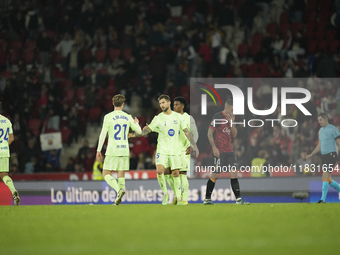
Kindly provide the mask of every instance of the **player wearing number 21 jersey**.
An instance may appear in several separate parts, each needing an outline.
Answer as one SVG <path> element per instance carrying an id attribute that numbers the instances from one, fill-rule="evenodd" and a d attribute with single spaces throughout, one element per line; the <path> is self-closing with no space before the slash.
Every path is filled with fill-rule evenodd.
<path id="1" fill-rule="evenodd" d="M 166 95 L 161 95 L 158 99 L 162 112 L 156 116 L 148 126 L 143 129 L 142 136 L 152 132 L 158 132 L 158 137 L 156 155 L 156 160 L 157 178 L 160 186 L 164 194 L 162 204 L 167 206 L 169 196 L 166 185 L 164 174 L 165 167 L 170 169 L 174 178 L 174 189 L 175 195 L 179 200 L 177 205 L 183 205 L 182 201 L 180 200 L 181 196 L 180 182 L 179 171 L 182 167 L 183 162 L 181 154 L 183 145 L 179 137 L 182 131 L 194 147 L 193 149 L 198 157 L 199 152 L 195 142 L 181 114 L 179 114 L 171 110 L 170 106 L 171 104 L 170 97 Z M 141 136 L 137 134 L 132 136 Z"/>
<path id="2" fill-rule="evenodd" d="M 7 185 L 11 192 L 14 200 L 14 205 L 19 205 L 20 203 L 20 199 L 18 191 L 15 188 L 12 179 L 8 176 L 9 168 L 9 160 L 10 154 L 9 149 L 9 145 L 13 142 L 14 138 L 12 129 L 12 125 L 9 119 L 1 115 L 0 116 L 0 174 L 1 178 L 6 185 Z M 1 102 L 0 104 L 0 109 L 1 107 Z"/>
<path id="3" fill-rule="evenodd" d="M 130 127 L 138 134 L 141 134 L 141 129 L 136 118 L 133 120 L 130 115 L 122 111 L 124 105 L 125 99 L 124 95 L 118 94 L 113 97 L 113 103 L 115 110 L 105 115 L 102 130 L 99 139 L 97 151 L 97 160 L 101 162 L 103 159 L 101 153 L 102 147 L 104 143 L 107 132 L 109 136 L 108 140 L 108 144 L 105 155 L 106 155 L 103 166 L 103 176 L 105 180 L 117 193 L 117 198 L 114 203 L 114 205 L 119 205 L 123 196 L 125 193 L 125 171 L 129 170 L 129 159 L 130 151 L 129 153 L 128 135 Z M 111 176 L 112 171 L 117 171 L 118 177 L 118 182 Z"/>

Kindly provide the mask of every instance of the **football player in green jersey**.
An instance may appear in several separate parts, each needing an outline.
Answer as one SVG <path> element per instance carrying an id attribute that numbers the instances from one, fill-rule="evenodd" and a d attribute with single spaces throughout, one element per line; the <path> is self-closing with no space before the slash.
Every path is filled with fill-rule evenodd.
<path id="1" fill-rule="evenodd" d="M 177 205 L 184 205 L 181 200 L 181 193 L 179 172 L 182 167 L 183 162 L 181 153 L 183 145 L 180 139 L 180 133 L 183 132 L 186 138 L 190 141 L 197 156 L 200 154 L 194 139 L 190 133 L 188 128 L 181 114 L 172 111 L 170 107 L 171 103 L 169 95 L 161 95 L 158 99 L 162 112 L 156 116 L 148 126 L 144 127 L 141 135 L 136 134 L 132 134 L 132 137 L 144 136 L 151 132 L 157 132 L 158 134 L 156 157 L 157 178 L 160 186 L 164 194 L 162 204 L 167 206 L 169 197 L 167 190 L 164 174 L 165 168 L 170 168 L 174 181 L 173 190 L 174 188 L 175 195 L 178 199 Z"/>
<path id="2" fill-rule="evenodd" d="M 107 133 L 109 136 L 108 141 L 103 168 L 103 176 L 105 180 L 117 193 L 117 198 L 114 203 L 114 205 L 119 205 L 123 196 L 125 193 L 125 171 L 129 170 L 129 162 L 130 164 L 129 153 L 128 134 L 130 127 L 138 134 L 142 132 L 137 118 L 133 119 L 130 115 L 122 111 L 124 106 L 125 98 L 123 95 L 119 94 L 113 97 L 114 111 L 111 112 L 105 115 L 102 130 L 99 139 L 97 150 L 97 154 L 96 159 L 102 163 L 103 159 L 101 152 Z M 117 171 L 118 179 L 118 183 L 112 176 L 112 171 Z"/>

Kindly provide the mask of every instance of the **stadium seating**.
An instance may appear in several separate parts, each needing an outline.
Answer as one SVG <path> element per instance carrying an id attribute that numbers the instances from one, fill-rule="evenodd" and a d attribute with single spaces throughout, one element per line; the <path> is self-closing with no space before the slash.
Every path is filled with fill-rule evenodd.
<path id="1" fill-rule="evenodd" d="M 28 121 L 28 126 L 34 136 L 38 137 L 39 136 L 41 132 L 40 128 L 41 128 L 42 121 L 39 119 L 31 119 L 29 120 Z"/>
<path id="2" fill-rule="evenodd" d="M 89 118 L 90 122 L 95 123 L 99 123 L 101 115 L 101 109 L 99 107 L 95 107 L 90 109 L 88 115 L 89 113 Z"/>
<path id="3" fill-rule="evenodd" d="M 107 52 L 105 49 L 98 49 L 97 51 L 96 49 L 95 55 L 95 59 L 97 63 L 102 63 L 106 60 L 106 56 Z"/>
<path id="4" fill-rule="evenodd" d="M 109 49 L 109 57 L 112 62 L 115 58 L 120 57 L 121 53 L 121 50 L 119 49 L 118 49 L 113 48 Z"/>
<path id="5" fill-rule="evenodd" d="M 22 46 L 22 41 L 18 41 L 18 40 L 16 41 L 11 41 L 10 44 L 10 49 L 13 50 L 21 50 Z"/>
<path id="6" fill-rule="evenodd" d="M 35 56 L 35 52 L 32 50 L 25 50 L 23 53 L 23 59 L 26 64 L 32 64 L 34 60 Z"/>
<path id="7" fill-rule="evenodd" d="M 62 139 L 62 143 L 69 143 L 69 138 L 72 132 L 71 129 L 70 129 L 66 127 L 65 127 L 60 130 L 61 132 Z"/>

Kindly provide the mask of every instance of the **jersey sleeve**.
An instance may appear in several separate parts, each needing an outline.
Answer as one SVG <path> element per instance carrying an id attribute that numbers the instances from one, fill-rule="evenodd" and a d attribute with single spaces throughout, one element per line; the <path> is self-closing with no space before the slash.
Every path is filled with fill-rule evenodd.
<path id="1" fill-rule="evenodd" d="M 191 115 L 190 117 L 190 130 L 194 139 L 194 140 L 197 144 L 197 141 L 199 136 L 196 124 L 194 119 Z"/>
<path id="2" fill-rule="evenodd" d="M 340 133 L 338 129 L 338 128 L 335 127 L 333 132 L 332 133 L 335 140 L 340 139 Z"/>
<path id="3" fill-rule="evenodd" d="M 129 115 L 129 121 L 131 129 L 136 132 L 136 134 L 140 135 L 142 132 L 140 125 L 138 123 L 136 124 L 133 119 L 131 115 Z"/>
<path id="4" fill-rule="evenodd" d="M 108 115 L 105 115 L 103 122 L 103 126 L 102 129 L 108 132 L 109 130 L 110 123 L 108 119 Z"/>
<path id="5" fill-rule="evenodd" d="M 157 127 L 159 123 L 158 118 L 158 116 L 155 116 L 151 122 L 148 126 L 151 130 L 151 131 L 156 132 Z"/>
<path id="6" fill-rule="evenodd" d="M 184 130 L 185 128 L 189 129 L 189 128 L 186 123 L 184 118 L 183 118 L 181 115 L 179 120 L 180 122 L 180 126 L 181 130 Z"/>

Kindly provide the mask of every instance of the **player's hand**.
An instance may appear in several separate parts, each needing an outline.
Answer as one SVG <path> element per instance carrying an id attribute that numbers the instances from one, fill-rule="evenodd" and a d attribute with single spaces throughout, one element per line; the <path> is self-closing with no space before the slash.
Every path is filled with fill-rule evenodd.
<path id="1" fill-rule="evenodd" d="M 135 117 L 134 119 L 134 123 L 137 124 L 139 124 L 139 120 Z"/>
<path id="2" fill-rule="evenodd" d="M 218 149 L 215 147 L 213 149 L 213 155 L 217 158 L 221 157 L 220 156 L 220 153 Z"/>
<path id="3" fill-rule="evenodd" d="M 228 114 L 227 113 L 226 118 L 230 124 L 230 122 L 234 122 L 235 118 L 236 117 L 232 114 Z"/>
<path id="4" fill-rule="evenodd" d="M 103 162 L 103 158 L 101 152 L 97 151 L 96 158 L 97 161 L 102 162 Z"/>
<path id="5" fill-rule="evenodd" d="M 189 146 L 186 150 L 186 155 L 189 155 L 191 152 L 191 147 Z"/>
<path id="6" fill-rule="evenodd" d="M 129 133 L 128 136 L 128 140 L 130 138 L 134 138 L 135 137 L 135 133 Z"/>
<path id="7" fill-rule="evenodd" d="M 199 151 L 197 145 L 195 145 L 194 149 L 193 147 L 193 151 L 194 151 L 196 155 L 195 154 L 196 158 L 199 156 Z"/>
<path id="8" fill-rule="evenodd" d="M 145 130 L 148 126 L 147 122 L 146 124 L 147 125 L 143 127 L 143 130 Z"/>
<path id="9" fill-rule="evenodd" d="M 310 154 L 306 156 L 306 158 L 307 160 L 311 158 L 313 156 Z"/>

